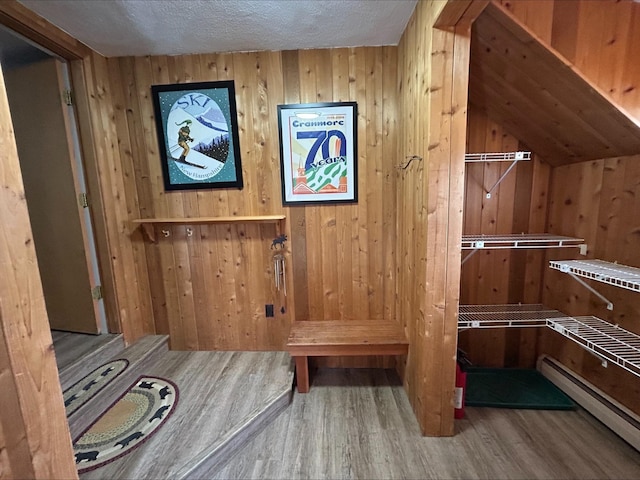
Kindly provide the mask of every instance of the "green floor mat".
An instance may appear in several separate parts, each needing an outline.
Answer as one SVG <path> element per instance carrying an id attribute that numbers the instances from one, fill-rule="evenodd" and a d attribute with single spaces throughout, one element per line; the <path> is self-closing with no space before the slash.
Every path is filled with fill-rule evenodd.
<path id="1" fill-rule="evenodd" d="M 569 397 L 539 372 L 532 369 L 516 369 L 468 367 L 467 372 L 467 381 L 465 395 L 465 405 L 470 406 L 529 409 L 568 410 L 577 408 Z"/>

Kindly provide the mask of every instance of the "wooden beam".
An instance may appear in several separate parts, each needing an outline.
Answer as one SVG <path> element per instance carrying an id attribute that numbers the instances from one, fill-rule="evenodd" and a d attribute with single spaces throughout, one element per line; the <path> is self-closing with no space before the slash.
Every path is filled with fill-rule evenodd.
<path id="1" fill-rule="evenodd" d="M 489 4 L 489 0 L 449 0 L 436 20 L 434 28 L 445 29 L 449 27 L 460 26 L 470 26 L 477 17 L 481 14 L 485 7 Z"/>
<path id="2" fill-rule="evenodd" d="M 3 76 L 0 71 L 0 177 L 0 269 L 3 273 L 0 277 L 0 329 L 0 376 L 1 380 L 0 399 L 0 421 L 10 463 L 13 478 L 77 478 L 77 474 L 46 311 L 17 152 Z"/>
<path id="3" fill-rule="evenodd" d="M 15 0 L 3 0 L 0 4 L 0 23 L 23 36 L 65 59 L 70 60 L 82 59 L 90 54 L 92 50 L 88 47 L 42 17 L 27 8 Z"/>

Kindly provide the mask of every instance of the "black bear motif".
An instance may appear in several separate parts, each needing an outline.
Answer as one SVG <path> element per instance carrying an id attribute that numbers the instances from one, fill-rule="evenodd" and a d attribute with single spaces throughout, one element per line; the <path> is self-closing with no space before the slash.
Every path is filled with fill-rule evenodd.
<path id="1" fill-rule="evenodd" d="M 120 441 L 115 444 L 116 445 L 121 445 L 122 448 L 125 448 L 131 441 L 135 440 L 144 436 L 143 432 L 138 431 L 126 437 Z"/>
<path id="2" fill-rule="evenodd" d="M 65 407 L 67 407 L 76 400 L 77 400 L 78 397 L 77 394 L 74 394 L 66 400 L 65 401 Z"/>
<path id="3" fill-rule="evenodd" d="M 149 422 L 151 422 L 155 419 L 163 420 L 162 419 L 164 413 L 171 407 L 167 405 L 159 408 L 150 419 Z"/>
<path id="4" fill-rule="evenodd" d="M 104 377 L 108 375 L 108 374 L 114 370 L 114 367 L 109 367 L 108 369 L 101 373 L 101 376 Z"/>
<path id="5" fill-rule="evenodd" d="M 145 389 L 152 389 L 155 382 L 149 382 L 143 381 L 138 384 L 139 389 L 140 388 Z"/>
<path id="6" fill-rule="evenodd" d="M 83 461 L 94 461 L 96 460 L 99 453 L 99 451 L 90 451 L 86 452 L 81 452 L 75 453 L 75 464 L 79 463 Z"/>
<path id="7" fill-rule="evenodd" d="M 171 393 L 168 386 L 164 386 L 159 392 L 160 399 L 164 400 L 167 396 L 171 394 Z"/>
<path id="8" fill-rule="evenodd" d="M 83 388 L 84 391 L 88 391 L 90 388 L 98 383 L 96 380 L 93 380 L 86 385 Z"/>

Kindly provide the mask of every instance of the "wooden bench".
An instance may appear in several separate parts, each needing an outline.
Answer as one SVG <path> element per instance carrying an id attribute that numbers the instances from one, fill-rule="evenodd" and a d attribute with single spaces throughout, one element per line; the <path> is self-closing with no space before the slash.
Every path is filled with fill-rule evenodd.
<path id="1" fill-rule="evenodd" d="M 343 321 L 295 321 L 291 327 L 287 345 L 287 350 L 295 360 L 296 367 L 297 387 L 299 393 L 308 393 L 310 386 L 309 377 L 308 356 L 365 356 L 406 355 L 408 351 L 408 342 L 401 327 L 393 321 L 385 320 L 345 320 Z"/>

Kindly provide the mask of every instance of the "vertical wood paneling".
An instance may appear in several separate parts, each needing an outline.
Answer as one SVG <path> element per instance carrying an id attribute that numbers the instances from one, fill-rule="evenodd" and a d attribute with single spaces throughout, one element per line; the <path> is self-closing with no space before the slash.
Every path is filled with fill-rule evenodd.
<path id="1" fill-rule="evenodd" d="M 127 342 L 133 342 L 142 335 L 155 332 L 148 300 L 149 291 L 145 289 L 146 280 L 137 278 L 135 264 L 146 262 L 140 249 L 134 249 L 130 239 L 130 231 L 129 220 L 137 214 L 136 202 L 127 202 L 127 194 L 126 177 L 123 170 L 121 151 L 119 147 L 115 107 L 111 86 L 111 81 L 115 72 L 109 70 L 106 59 L 95 53 L 85 59 L 84 68 L 97 163 L 106 227 L 106 231 L 110 252 L 111 268 L 114 279 L 120 326 Z"/>
<path id="2" fill-rule="evenodd" d="M 373 314 L 370 309 L 369 300 L 368 266 L 370 261 L 376 261 L 369 257 L 369 232 L 367 222 L 369 207 L 368 202 L 370 193 L 375 187 L 369 183 L 368 172 L 370 168 L 367 153 L 368 138 L 372 134 L 367 130 L 368 116 L 375 113 L 369 111 L 366 99 L 366 49 L 351 50 L 349 75 L 353 80 L 350 84 L 350 97 L 358 100 L 358 116 L 357 120 L 358 138 L 358 192 L 360 200 L 357 210 L 352 210 L 352 297 L 354 311 L 366 318 L 370 318 Z"/>
<path id="3" fill-rule="evenodd" d="M 552 175 L 553 187 L 551 192 L 549 221 L 550 225 L 561 225 L 565 234 L 584 234 L 589 247 L 588 258 L 595 258 L 640 267 L 640 225 L 637 214 L 640 203 L 640 156 L 607 159 L 555 168 Z M 614 311 L 608 311 L 604 303 L 575 281 L 555 270 L 547 270 L 544 275 L 544 299 L 545 303 L 570 315 L 594 315 L 639 335 L 640 304 L 637 293 L 604 284 L 594 283 L 594 287 L 614 303 Z M 554 356 L 572 369 L 634 411 L 640 414 L 640 407 L 637 400 L 640 389 L 640 379 L 614 366 L 604 369 L 596 358 L 552 332 L 544 334 L 540 351 Z M 569 185 L 581 186 L 568 189 Z"/>
<path id="4" fill-rule="evenodd" d="M 396 273 L 397 237 L 396 223 L 397 211 L 396 183 L 398 131 L 400 112 L 398 103 L 396 99 L 399 86 L 398 81 L 397 69 L 383 68 L 382 101 L 382 187 L 385 194 L 382 198 L 382 221 L 379 228 L 382 232 L 382 253 L 384 260 L 384 266 L 382 270 L 384 286 L 383 291 L 383 318 L 390 319 L 396 319 L 396 294 L 398 277 Z M 395 63 L 399 65 L 397 58 L 397 47 L 384 47 L 383 52 L 383 61 L 385 65 Z"/>
<path id="5" fill-rule="evenodd" d="M 282 349 L 285 343 L 289 322 L 294 319 L 394 318 L 395 306 L 384 301 L 393 298 L 395 258 L 391 238 L 394 200 L 385 211 L 385 198 L 393 197 L 394 184 L 382 173 L 395 163 L 393 156 L 383 155 L 395 148 L 395 128 L 383 133 L 383 118 L 396 119 L 395 82 L 384 82 L 383 78 L 396 78 L 396 49 L 351 49 L 266 52 L 170 57 L 121 58 L 108 61 L 110 93 L 116 113 L 113 126 L 123 140 L 118 144 L 127 163 L 122 178 L 124 195 L 118 198 L 127 204 L 130 220 L 139 216 L 257 215 L 289 212 L 286 229 L 290 234 L 286 252 L 290 295 L 274 291 L 271 241 L 277 235 L 274 226 L 173 226 L 169 238 L 159 234 L 157 244 L 147 243 L 137 231 L 130 236 L 135 251 L 144 252 L 145 259 L 135 276 L 143 276 L 146 268 L 150 305 L 156 319 L 155 330 L 170 332 L 172 349 Z M 150 85 L 231 79 L 235 80 L 239 133 L 245 186 L 243 190 L 206 190 L 195 192 L 164 192 L 150 93 Z M 282 208 L 281 199 L 276 106 L 283 103 L 338 101 L 358 101 L 359 177 L 360 202 L 353 205 L 331 205 Z M 275 304 L 276 319 L 265 319 L 264 305 Z M 301 295 L 296 308 L 291 290 L 295 280 L 295 294 Z M 136 92 L 137 100 L 128 102 L 126 111 L 120 106 Z M 352 254 L 339 258 L 345 247 Z M 192 228 L 193 236 L 187 236 L 187 228 Z"/>
<path id="6" fill-rule="evenodd" d="M 31 461 L 32 457 L 27 439 L 26 426 L 21 413 L 20 400 L 18 396 L 18 390 L 10 362 L 9 354 L 3 329 L 0 329 L 0 386 L 2 390 L 2 414 L 0 418 L 0 478 L 4 479 L 21 478 L 35 478 L 34 467 Z"/>
<path id="7" fill-rule="evenodd" d="M 408 395 L 424 435 L 453 435 L 453 411 L 452 398 L 455 362 L 460 271 L 460 236 L 462 232 L 462 199 L 464 184 L 464 151 L 466 128 L 469 51 L 469 32 L 462 28 L 453 30 L 434 30 L 433 26 L 445 3 L 419 2 L 398 47 L 403 61 L 399 66 L 399 78 L 403 117 L 399 149 L 399 161 L 406 165 L 406 159 L 414 154 L 421 157 L 397 173 L 398 207 L 398 314 L 411 343 L 405 365 L 400 365 Z"/>
<path id="8" fill-rule="evenodd" d="M 336 239 L 335 256 L 336 262 L 343 267 L 345 272 L 351 272 L 351 226 L 352 210 L 358 207 L 349 206 L 336 209 Z M 336 101 L 350 101 L 349 87 L 350 83 L 349 68 L 350 49 L 334 49 L 331 56 L 332 74 L 332 88 Z M 338 275 L 336 285 L 338 306 L 339 312 L 336 318 L 353 318 L 352 295 L 352 281 L 350 276 Z"/>
<path id="9" fill-rule="evenodd" d="M 485 197 L 485 192 L 493 186 L 509 166 L 509 162 L 470 163 L 466 165 L 466 178 L 463 232 L 470 234 L 540 233 L 546 230 L 546 193 L 549 188 L 549 166 L 534 155 L 533 160 L 517 164 L 493 192 L 490 200 Z M 486 250 L 477 252 L 462 266 L 461 287 L 461 304 L 537 303 L 541 302 L 541 281 L 543 269 L 543 252 L 537 251 Z M 460 347 L 467 352 L 474 363 L 489 366 L 512 366 L 531 367 L 535 364 L 536 336 L 516 329 L 487 329 L 462 332 L 460 336 Z M 525 148 L 518 140 L 476 108 L 471 108 L 467 126 L 467 149 L 469 153 L 494 152 L 510 152 Z"/>
<path id="10" fill-rule="evenodd" d="M 324 318 L 329 319 L 336 319 L 340 318 L 338 290 L 337 245 L 337 212 L 340 206 L 328 205 L 317 208 L 319 216 L 317 224 L 320 236 L 322 271 L 321 279 L 314 279 L 317 283 L 309 288 L 317 288 L 319 282 L 323 285 L 321 290 L 323 306 Z M 316 101 L 321 102 L 333 101 L 334 96 L 333 89 L 333 75 L 331 53 L 330 49 L 317 52 L 314 61 L 314 69 L 316 73 Z"/>

